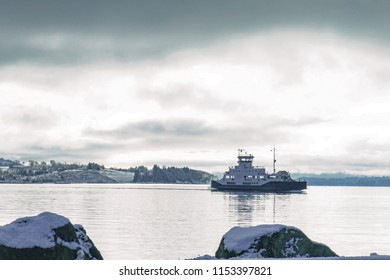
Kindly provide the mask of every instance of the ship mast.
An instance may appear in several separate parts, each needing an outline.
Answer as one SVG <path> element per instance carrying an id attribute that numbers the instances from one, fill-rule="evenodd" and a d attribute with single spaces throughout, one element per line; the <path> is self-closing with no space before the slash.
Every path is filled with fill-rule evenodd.
<path id="1" fill-rule="evenodd" d="M 276 165 L 275 150 L 275 146 L 274 144 L 273 151 L 273 174 L 276 174 L 276 170 L 275 163 Z"/>

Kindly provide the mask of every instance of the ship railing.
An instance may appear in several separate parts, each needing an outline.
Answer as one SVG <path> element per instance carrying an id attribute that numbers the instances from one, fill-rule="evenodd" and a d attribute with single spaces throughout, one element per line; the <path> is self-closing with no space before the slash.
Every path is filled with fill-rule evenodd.
<path id="1" fill-rule="evenodd" d="M 253 157 L 253 155 L 252 154 L 248 154 L 248 152 L 244 149 L 238 149 L 238 156 L 249 156 Z"/>

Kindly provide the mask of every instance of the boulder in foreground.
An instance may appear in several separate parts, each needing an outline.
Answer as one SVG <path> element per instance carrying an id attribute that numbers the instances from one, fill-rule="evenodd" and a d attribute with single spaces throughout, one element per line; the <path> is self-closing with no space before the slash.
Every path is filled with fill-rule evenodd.
<path id="1" fill-rule="evenodd" d="M 282 225 L 273 224 L 275 225 L 262 225 L 251 227 L 235 227 L 231 229 L 223 236 L 218 249 L 215 255 L 218 258 L 288 258 L 337 257 L 337 255 L 326 245 L 312 241 L 298 228 Z"/>
<path id="2" fill-rule="evenodd" d="M 44 212 L 36 216 L 21 218 L 9 224 L 0 227 L 0 259 L 5 260 L 63 260 L 82 259 L 86 260 L 91 259 L 103 259 L 100 253 L 93 243 L 88 237 L 84 228 L 80 225 L 74 225 L 65 217 L 49 212 Z"/>

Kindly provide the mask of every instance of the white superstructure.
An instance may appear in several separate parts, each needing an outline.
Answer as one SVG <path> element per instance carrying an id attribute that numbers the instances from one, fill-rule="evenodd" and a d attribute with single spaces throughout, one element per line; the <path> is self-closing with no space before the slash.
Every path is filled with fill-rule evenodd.
<path id="1" fill-rule="evenodd" d="M 275 181 L 284 181 L 291 180 L 289 173 L 286 171 L 281 171 L 271 174 L 267 174 L 264 167 L 252 166 L 254 157 L 252 154 L 248 154 L 245 150 L 239 148 L 238 153 L 238 165 L 229 167 L 229 171 L 225 172 L 223 178 L 218 182 L 223 183 L 241 185 L 261 185 L 268 182 L 270 180 Z"/>
<path id="2" fill-rule="evenodd" d="M 218 189 L 256 190 L 269 191 L 278 191 L 299 190 L 306 189 L 306 181 L 296 181 L 292 179 L 287 171 L 280 171 L 276 172 L 275 165 L 275 149 L 274 147 L 273 173 L 269 174 L 266 171 L 264 167 L 252 166 L 254 157 L 252 154 L 248 154 L 245 150 L 241 149 L 238 150 L 238 165 L 230 167 L 228 171 L 223 174 L 223 179 L 211 182 L 211 187 Z"/>

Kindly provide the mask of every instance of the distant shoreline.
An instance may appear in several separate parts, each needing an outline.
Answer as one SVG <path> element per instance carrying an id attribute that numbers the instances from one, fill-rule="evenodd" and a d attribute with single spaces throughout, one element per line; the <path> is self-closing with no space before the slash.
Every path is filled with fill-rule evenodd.
<path id="1" fill-rule="evenodd" d="M 353 176 L 355 177 L 335 178 L 320 178 L 304 177 L 300 177 L 299 179 L 308 181 L 308 186 L 372 186 L 370 187 L 379 186 L 390 186 L 390 176 L 377 177 L 373 177 Z"/>
<path id="2" fill-rule="evenodd" d="M 3 171 L 0 175 L 0 184 L 118 184 L 122 183 L 131 184 L 155 183 L 162 184 L 208 184 L 215 176 L 206 172 L 187 168 L 180 168 L 170 167 L 168 168 L 155 166 L 150 171 L 145 167 L 139 167 L 135 168 L 131 171 L 126 170 L 108 169 L 102 168 L 98 170 L 94 169 L 79 169 L 59 171 L 42 172 L 33 172 L 22 170 Z"/>

